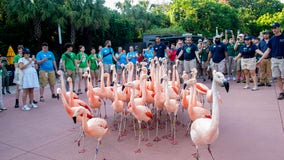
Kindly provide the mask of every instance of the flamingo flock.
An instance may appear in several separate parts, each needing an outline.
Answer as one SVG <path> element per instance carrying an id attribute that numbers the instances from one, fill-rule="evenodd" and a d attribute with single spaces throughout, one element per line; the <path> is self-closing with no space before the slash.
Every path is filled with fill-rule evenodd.
<path id="1" fill-rule="evenodd" d="M 71 78 L 66 78 L 71 92 L 66 92 L 63 75 L 61 71 L 57 72 L 61 77 L 61 88 L 57 88 L 58 98 L 60 96 L 64 108 L 71 119 L 72 117 L 75 123 L 80 122 L 82 127 L 82 137 L 84 138 L 85 134 L 98 140 L 94 159 L 96 160 L 102 139 L 112 129 L 114 131 L 118 130 L 117 137 L 118 143 L 123 140 L 123 137 L 129 135 L 128 133 L 133 131 L 127 129 L 127 123 L 129 123 L 128 127 L 133 127 L 134 136 L 138 139 L 137 149 L 134 150 L 135 153 L 142 153 L 141 141 L 149 142 L 145 145 L 149 147 L 153 145 L 151 142 L 157 143 L 163 139 L 168 139 L 172 145 L 177 145 L 177 125 L 187 123 L 186 135 L 190 136 L 196 150 L 192 156 L 198 160 L 200 156 L 198 150 L 201 145 L 208 145 L 208 150 L 213 160 L 214 158 L 210 146 L 217 138 L 219 133 L 218 127 L 219 125 L 219 108 L 222 102 L 217 86 L 225 87 L 226 91 L 229 92 L 229 85 L 223 74 L 220 72 L 213 71 L 213 79 L 211 89 L 204 84 L 196 82 L 197 70 L 194 68 L 189 75 L 184 72 L 180 78 L 176 68 L 178 60 L 171 71 L 166 71 L 167 63 L 166 59 L 161 59 L 153 58 L 150 63 L 148 70 L 145 64 L 135 66 L 131 62 L 123 67 L 121 84 L 118 82 L 114 65 L 111 67 L 112 73 L 104 73 L 103 64 L 99 63 L 101 72 L 100 81 L 100 86 L 96 87 L 92 86 L 91 78 L 88 71 L 83 75 L 87 77 L 88 86 L 86 94 L 87 102 L 84 101 L 73 92 Z M 113 125 L 107 125 L 111 123 L 107 111 L 110 107 L 114 114 L 113 121 Z M 165 129 L 166 136 L 160 137 L 159 129 Z M 150 140 L 150 131 L 155 128 L 155 134 L 154 138 Z M 147 139 L 144 135 L 143 128 L 148 128 Z M 103 103 L 105 117 L 102 118 L 101 109 Z M 185 114 L 189 122 L 180 121 Z M 182 115 L 178 114 L 180 110 L 187 110 L 187 113 L 183 113 Z M 134 67 L 136 67 L 136 77 L 133 78 Z M 168 133 L 168 122 L 170 122 L 170 130 Z M 183 79 L 183 88 L 180 79 Z M 108 77 L 113 77 L 112 82 Z M 138 123 L 138 130 L 135 128 Z M 108 100 L 110 105 L 106 105 Z M 207 102 L 209 107 L 206 107 Z"/>

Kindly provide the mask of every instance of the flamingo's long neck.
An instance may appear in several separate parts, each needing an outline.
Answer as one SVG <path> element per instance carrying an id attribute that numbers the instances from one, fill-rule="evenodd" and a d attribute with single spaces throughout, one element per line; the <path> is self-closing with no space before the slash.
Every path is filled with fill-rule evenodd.
<path id="1" fill-rule="evenodd" d="M 133 111 L 135 112 L 136 108 L 134 100 L 135 94 L 135 87 L 133 87 L 135 86 L 131 87 L 132 92 L 131 93 L 130 101 L 132 105 L 131 106 Z"/>
<path id="2" fill-rule="evenodd" d="M 191 85 L 190 92 L 190 94 L 188 98 L 188 106 L 187 110 L 188 108 L 188 112 L 190 116 L 191 117 L 192 117 L 193 111 L 193 101 L 194 91 L 195 93 L 194 85 Z"/>
<path id="3" fill-rule="evenodd" d="M 169 103 L 170 98 L 169 100 L 168 86 L 168 80 L 166 80 L 164 81 L 165 85 L 165 96 L 166 100 L 165 98 L 165 103 Z"/>
<path id="4" fill-rule="evenodd" d="M 176 87 L 180 87 L 180 78 L 177 70 L 175 66 L 175 72 L 174 70 L 176 77 L 176 81 L 178 86 Z"/>
<path id="5" fill-rule="evenodd" d="M 118 101 L 117 87 L 117 82 L 114 82 L 114 101 Z"/>
<path id="6" fill-rule="evenodd" d="M 122 74 L 122 84 L 125 84 L 126 83 L 125 70 L 126 69 L 123 69 Z"/>
<path id="7" fill-rule="evenodd" d="M 85 110 L 83 113 L 82 124 L 82 128 L 84 132 L 88 132 L 87 118 L 87 113 Z"/>
<path id="8" fill-rule="evenodd" d="M 158 64 L 155 72 L 155 94 L 160 93 L 159 86 L 160 85 L 159 82 L 159 67 Z"/>
<path id="9" fill-rule="evenodd" d="M 73 83 L 71 79 L 69 82 L 69 87 L 70 91 L 69 90 L 70 94 L 69 100 L 71 100 L 69 102 L 71 107 L 75 106 L 74 105 L 73 94 Z"/>
<path id="10" fill-rule="evenodd" d="M 146 84 L 146 79 L 142 78 L 140 78 L 140 89 L 142 93 L 142 101 L 145 102 L 146 102 L 146 95 L 147 97 L 146 93 L 146 89 L 145 82 Z"/>
<path id="11" fill-rule="evenodd" d="M 214 79 L 213 77 L 212 88 L 213 99 L 212 106 L 212 122 L 211 127 L 218 127 L 219 123 L 219 105 L 217 93 L 217 85 L 215 80 Z"/>
<path id="12" fill-rule="evenodd" d="M 72 111 L 65 98 L 62 92 L 60 94 L 63 105 L 63 106 L 68 114 L 68 115 L 72 115 Z"/>
<path id="13" fill-rule="evenodd" d="M 61 84 L 62 88 L 61 91 L 65 97 L 66 95 L 66 90 L 64 80 L 62 70 L 60 76 Z"/>
<path id="14" fill-rule="evenodd" d="M 104 70 L 103 65 L 100 66 L 101 72 L 101 78 L 100 87 L 103 89 L 105 87 L 104 80 Z"/>

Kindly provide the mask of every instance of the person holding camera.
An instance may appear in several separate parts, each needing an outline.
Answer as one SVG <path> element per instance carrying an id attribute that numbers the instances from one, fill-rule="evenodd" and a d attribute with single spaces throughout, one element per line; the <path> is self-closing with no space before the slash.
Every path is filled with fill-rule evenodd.
<path id="1" fill-rule="evenodd" d="M 0 67 L 2 70 L 2 94 L 5 95 L 5 91 L 4 91 L 6 88 L 6 93 L 9 94 L 11 94 L 9 90 L 9 77 L 8 72 L 6 66 L 10 64 L 9 63 L 6 58 L 7 57 L 1 57 L 2 65 Z"/>
<path id="2" fill-rule="evenodd" d="M 18 64 L 19 62 L 19 67 L 23 72 L 23 78 L 21 87 L 23 88 L 23 92 L 22 99 L 23 103 L 22 110 L 27 111 L 31 110 L 33 108 L 37 108 L 38 106 L 33 102 L 34 96 L 34 88 L 38 88 L 39 87 L 38 78 L 37 72 L 35 68 L 36 68 L 36 61 L 35 56 L 32 56 L 32 58 L 30 58 L 30 50 L 26 48 L 24 48 L 23 51 L 23 57 L 19 59 Z M 27 96 L 29 96 L 29 103 L 27 103 Z"/>
<path id="3" fill-rule="evenodd" d="M 43 102 L 44 102 L 44 97 L 43 97 L 45 85 L 46 86 L 48 82 L 49 84 L 51 93 L 52 97 L 51 95 L 52 98 L 56 98 L 54 87 L 56 83 L 56 81 L 55 70 L 57 73 L 57 67 L 54 55 L 51 51 L 48 50 L 48 43 L 44 42 L 43 42 L 41 46 L 42 46 L 42 50 L 37 53 L 36 56 L 37 63 L 39 66 L 39 72 L 40 90 L 40 101 Z"/>
<path id="4" fill-rule="evenodd" d="M 234 60 L 233 60 L 236 55 L 236 53 L 234 49 L 235 43 L 235 37 L 233 33 L 233 30 L 226 30 L 225 33 L 225 40 L 229 42 L 227 43 L 228 57 L 228 63 L 227 68 L 228 78 L 226 79 L 230 80 L 231 78 L 231 76 L 234 81 L 236 80 L 236 64 Z M 228 34 L 231 34 L 231 37 L 228 41 Z"/>

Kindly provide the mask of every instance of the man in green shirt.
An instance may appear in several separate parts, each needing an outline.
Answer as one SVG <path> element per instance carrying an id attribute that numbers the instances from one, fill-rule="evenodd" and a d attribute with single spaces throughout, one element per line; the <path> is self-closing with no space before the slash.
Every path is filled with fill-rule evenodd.
<path id="1" fill-rule="evenodd" d="M 240 82 L 242 78 L 242 82 L 245 83 L 244 73 L 242 73 L 241 64 L 241 59 L 238 59 L 236 65 L 236 69 L 237 83 L 241 83 Z M 237 54 L 240 53 L 241 48 L 245 45 L 244 40 L 244 34 L 240 34 L 239 33 L 238 38 L 235 44 L 234 49 L 237 53 Z"/>
<path id="2" fill-rule="evenodd" d="M 235 37 L 233 33 L 233 30 L 226 30 L 225 33 L 225 37 L 226 41 L 228 41 L 227 46 L 228 55 L 229 59 L 228 60 L 228 64 L 227 68 L 228 78 L 226 79 L 230 80 L 232 75 L 232 78 L 235 82 L 236 78 L 236 64 L 234 60 L 235 55 L 236 57 L 236 52 L 234 48 L 235 46 Z M 231 34 L 231 38 L 228 40 L 228 34 Z"/>
<path id="3" fill-rule="evenodd" d="M 66 51 L 62 56 L 61 59 L 62 57 L 62 64 L 63 70 L 66 76 L 66 77 L 70 77 L 72 78 L 73 86 L 73 91 L 75 91 L 75 85 L 76 69 L 76 57 L 75 53 L 71 52 L 73 51 L 73 45 L 70 43 L 66 43 L 64 47 L 65 47 Z M 66 85 L 66 87 L 69 91 L 69 85 Z"/>
<path id="4" fill-rule="evenodd" d="M 13 61 L 15 69 L 14 76 L 13 84 L 14 82 L 16 85 L 16 95 L 15 104 L 15 108 L 18 108 L 19 106 L 19 102 L 20 90 L 19 86 L 23 83 L 22 82 L 23 73 L 21 69 L 19 69 L 18 62 L 21 57 L 22 57 L 23 47 L 24 49 L 23 45 L 18 45 L 17 50 L 18 48 L 18 54 L 15 56 L 14 57 Z"/>

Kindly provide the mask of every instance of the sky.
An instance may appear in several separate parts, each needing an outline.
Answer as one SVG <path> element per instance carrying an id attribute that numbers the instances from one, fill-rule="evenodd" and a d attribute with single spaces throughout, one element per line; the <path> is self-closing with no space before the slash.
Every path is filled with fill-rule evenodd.
<path id="1" fill-rule="evenodd" d="M 120 1 L 121 2 L 125 1 L 123 0 L 105 0 L 105 6 L 106 6 L 112 9 L 116 9 L 115 4 Z M 163 3 L 167 3 L 171 0 L 155 0 L 154 2 L 157 4 Z M 136 4 L 137 4 L 139 0 L 133 0 L 135 5 Z M 284 3 L 284 0 L 279 0 L 283 3 Z M 149 2 L 152 3 L 153 3 L 153 1 Z"/>
<path id="2" fill-rule="evenodd" d="M 115 4 L 118 2 L 122 2 L 125 0 L 105 0 L 105 6 L 106 6 L 112 9 L 116 9 Z M 156 4 L 167 3 L 171 0 L 155 0 L 154 3 Z M 136 4 L 140 1 L 138 0 L 133 0 L 135 5 Z M 150 1 L 150 3 L 153 3 L 153 1 Z"/>

